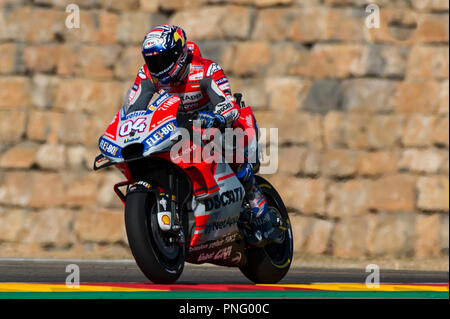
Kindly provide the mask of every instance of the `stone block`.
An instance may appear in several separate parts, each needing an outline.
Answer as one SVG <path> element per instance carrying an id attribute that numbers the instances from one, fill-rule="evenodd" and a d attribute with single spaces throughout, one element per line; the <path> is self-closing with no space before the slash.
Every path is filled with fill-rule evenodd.
<path id="1" fill-rule="evenodd" d="M 368 254 L 372 256 L 390 256 L 399 258 L 404 257 L 410 257 L 414 254 L 415 230 L 415 215 L 410 213 L 382 213 L 371 215 L 369 217 L 368 242 Z"/>
<path id="2" fill-rule="evenodd" d="M 65 145 L 51 144 L 44 144 L 40 146 L 36 154 L 36 163 L 40 168 L 45 169 L 57 170 L 61 170 L 65 168 L 67 164 L 67 151 Z"/>
<path id="3" fill-rule="evenodd" d="M 0 156 L 0 168 L 15 169 L 30 169 L 36 161 L 36 156 L 38 148 L 37 145 L 30 143 L 22 143 L 12 147 L 2 154 Z"/>
<path id="4" fill-rule="evenodd" d="M 423 46 L 417 46 L 412 48 L 408 61 L 407 72 L 407 79 L 418 79 L 420 78 L 425 79 L 431 78 L 436 79 L 448 79 L 449 75 L 449 47 Z"/>
<path id="5" fill-rule="evenodd" d="M 434 214 L 432 215 L 418 215 L 416 220 L 415 229 L 417 238 L 415 246 L 415 256 L 418 258 L 427 258 L 439 256 L 441 248 L 440 245 L 440 231 L 435 231 L 440 228 L 441 219 L 439 214 Z"/>
<path id="6" fill-rule="evenodd" d="M 311 232 L 306 243 L 305 253 L 315 255 L 327 253 L 330 248 L 330 244 L 332 232 L 334 225 L 333 221 L 324 220 L 320 219 L 315 219 L 313 223 Z"/>
<path id="7" fill-rule="evenodd" d="M 413 176 L 398 174 L 383 177 L 372 182 L 371 185 L 368 197 L 368 205 L 371 210 L 390 212 L 402 212 L 400 211 L 409 212 L 414 211 L 415 207 L 416 195 L 415 188 L 416 178 Z"/>
<path id="8" fill-rule="evenodd" d="M 327 196 L 329 199 L 327 207 L 327 216 L 334 217 L 345 218 L 355 216 L 364 216 L 368 211 L 368 205 L 370 197 L 371 182 L 366 180 L 348 180 L 350 181 L 334 183 L 330 185 Z"/>
<path id="9" fill-rule="evenodd" d="M 0 110 L 10 109 L 25 108 L 29 106 L 31 101 L 30 98 L 31 84 L 29 79 L 25 77 L 18 76 L 14 76 L 10 77 L 9 76 L 5 77 L 0 77 L 0 87 L 2 88 L 0 91 Z"/>
<path id="10" fill-rule="evenodd" d="M 326 189 L 327 185 L 326 181 L 321 179 L 301 178 L 287 177 L 278 175 L 272 177 L 270 181 L 278 191 L 281 194 L 283 194 L 283 201 L 288 208 L 294 209 L 304 214 L 325 214 L 326 208 Z"/>
<path id="11" fill-rule="evenodd" d="M 340 178 L 354 176 L 357 171 L 358 153 L 357 151 L 341 149 L 334 149 L 330 150 L 326 150 L 323 156 L 322 161 L 323 173 L 327 176 L 332 177 L 336 177 Z"/>
<path id="12" fill-rule="evenodd" d="M 28 123 L 26 131 L 26 135 L 27 139 L 35 141 L 46 141 L 50 143 L 56 143 L 59 139 L 58 132 L 63 115 L 57 112 L 37 111 L 32 111 L 29 115 Z"/>
<path id="13" fill-rule="evenodd" d="M 96 210 L 92 209 L 87 209 L 79 212 L 75 219 L 74 226 L 74 230 L 77 237 L 81 242 L 111 243 L 120 242 L 126 242 L 126 236 L 124 222 L 123 211 L 103 209 Z"/>
<path id="14" fill-rule="evenodd" d="M 402 133 L 401 139 L 402 145 L 409 147 L 423 147 L 430 146 L 433 142 L 433 131 L 435 130 L 437 118 L 435 116 L 422 114 L 411 114 L 406 116 Z"/>
<path id="15" fill-rule="evenodd" d="M 345 218 L 336 223 L 332 238 L 333 256 L 337 257 L 352 258 L 364 256 L 368 249 L 367 243 L 368 239 L 367 235 L 369 227 L 368 216 L 355 216 L 353 217 Z"/>
<path id="16" fill-rule="evenodd" d="M 17 242 L 21 237 L 23 228 L 26 218 L 26 211 L 22 209 L 12 208 L 4 208 L 0 207 L 0 241 L 13 242 Z"/>
<path id="17" fill-rule="evenodd" d="M 449 212 L 449 180 L 448 176 L 433 176 L 425 177 L 426 176 L 418 178 L 416 187 L 418 192 L 417 207 L 422 210 L 427 211 L 442 211 Z"/>
<path id="18" fill-rule="evenodd" d="M 21 237 L 21 241 L 29 244 L 36 243 L 42 246 L 62 248 L 71 246 L 75 241 L 75 237 L 73 231 L 71 230 L 71 226 L 74 220 L 74 212 L 69 210 L 58 208 L 53 208 L 51 209 L 47 209 L 40 211 L 34 211 L 27 215 L 23 228 L 23 233 Z"/>
<path id="19" fill-rule="evenodd" d="M 407 149 L 402 152 L 402 156 L 399 162 L 399 169 L 416 173 L 437 173 L 442 166 L 445 159 L 445 153 L 449 152 L 443 152 L 439 150 L 431 149 L 420 150 L 416 149 Z"/>
<path id="20" fill-rule="evenodd" d="M 26 126 L 26 112 L 18 110 L 0 110 L 0 117 L 2 124 L 0 127 L 0 145 L 10 145 L 20 141 L 23 137 L 25 132 Z"/>
<path id="21" fill-rule="evenodd" d="M 415 80 L 413 81 L 409 81 L 401 82 L 398 86 L 395 98 L 395 110 L 400 113 L 437 113 L 439 109 L 440 101 L 439 97 L 441 90 L 440 84 L 436 81 L 420 80 Z"/>

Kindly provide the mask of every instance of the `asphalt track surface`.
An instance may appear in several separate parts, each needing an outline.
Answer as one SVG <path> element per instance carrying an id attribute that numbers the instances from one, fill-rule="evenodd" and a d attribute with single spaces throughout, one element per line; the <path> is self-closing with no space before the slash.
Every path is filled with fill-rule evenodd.
<path id="1" fill-rule="evenodd" d="M 69 274 L 66 270 L 66 266 L 70 264 L 78 264 L 80 271 L 80 282 L 127 283 L 149 283 L 148 279 L 141 273 L 134 261 L 130 260 L 115 261 L 99 260 L 95 261 L 81 260 L 22 259 L 0 259 L 0 282 L 47 283 L 65 283 L 66 278 Z M 365 283 L 368 273 L 363 269 L 296 268 L 292 267 L 280 284 L 338 283 Z M 221 267 L 208 265 L 196 265 L 186 264 L 184 271 L 176 284 L 253 284 L 236 268 Z M 449 273 L 445 271 L 425 271 L 380 269 L 380 283 L 449 283 Z"/>

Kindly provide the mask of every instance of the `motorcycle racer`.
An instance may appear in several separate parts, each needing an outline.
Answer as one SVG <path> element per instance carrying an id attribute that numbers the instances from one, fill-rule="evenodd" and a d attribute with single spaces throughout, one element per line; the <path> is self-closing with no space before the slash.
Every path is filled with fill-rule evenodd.
<path id="1" fill-rule="evenodd" d="M 146 109 L 154 94 L 162 90 L 179 97 L 181 101 L 178 111 L 187 113 L 196 112 L 203 128 L 220 127 L 233 127 L 234 122 L 240 117 L 240 107 L 234 100 L 227 77 L 221 67 L 216 63 L 208 59 L 201 57 L 199 47 L 191 42 L 187 42 L 184 30 L 174 25 L 160 25 L 151 30 L 145 37 L 142 46 L 142 55 L 146 63 L 140 67 L 134 83 L 128 94 L 127 102 L 128 113 Z M 257 244 L 265 239 L 274 240 L 279 236 L 279 230 L 272 225 L 271 218 L 268 213 L 268 204 L 253 175 L 253 166 L 246 157 L 243 163 L 229 163 L 246 190 L 246 196 L 255 219 L 255 229 L 249 239 L 249 243 Z"/>

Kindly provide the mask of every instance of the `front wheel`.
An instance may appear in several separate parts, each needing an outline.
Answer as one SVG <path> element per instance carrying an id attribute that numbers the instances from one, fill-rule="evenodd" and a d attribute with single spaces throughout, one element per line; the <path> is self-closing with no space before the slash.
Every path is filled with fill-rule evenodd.
<path id="1" fill-rule="evenodd" d="M 155 198 L 152 194 L 144 192 L 137 192 L 127 194 L 125 206 L 125 224 L 129 246 L 138 266 L 147 278 L 155 283 L 162 284 L 169 284 L 175 282 L 180 276 L 184 267 L 185 253 L 183 247 L 178 243 L 170 240 L 168 234 L 160 230 L 156 219 L 157 215 L 157 211 Z"/>
<path id="2" fill-rule="evenodd" d="M 240 267 L 241 272 L 249 279 L 256 283 L 273 284 L 278 282 L 285 276 L 289 269 L 293 258 L 293 239 L 291 226 L 288 214 L 284 204 L 278 193 L 272 185 L 266 180 L 259 176 L 255 176 L 256 180 L 268 203 L 268 208 L 272 210 L 280 218 L 285 229 L 283 240 L 279 243 L 270 243 L 260 248 L 249 248 L 247 252 L 248 261 L 244 266 Z"/>

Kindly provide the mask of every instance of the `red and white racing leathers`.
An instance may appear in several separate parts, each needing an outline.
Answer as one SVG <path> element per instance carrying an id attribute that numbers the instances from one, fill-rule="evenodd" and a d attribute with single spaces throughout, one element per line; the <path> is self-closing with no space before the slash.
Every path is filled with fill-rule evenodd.
<path id="1" fill-rule="evenodd" d="M 161 84 L 156 78 L 152 78 L 145 63 L 139 70 L 134 83 L 129 93 L 129 107 L 128 112 L 146 109 L 154 93 L 162 89 L 171 94 L 180 97 L 181 101 L 179 112 L 208 111 L 223 115 L 229 125 L 238 118 L 240 113 L 240 107 L 235 102 L 232 96 L 228 80 L 222 68 L 216 63 L 208 59 L 201 57 L 197 46 L 191 42 L 186 43 L 190 50 L 188 57 L 188 61 L 186 75 L 182 81 L 177 83 Z"/>
<path id="2" fill-rule="evenodd" d="M 186 69 L 180 82 L 175 83 L 163 84 L 151 76 L 145 63 L 139 70 L 132 88 L 130 89 L 127 102 L 128 106 L 127 113 L 140 110 L 146 110 L 151 99 L 155 93 L 162 89 L 170 94 L 180 97 L 181 101 L 178 112 L 207 111 L 222 115 L 226 119 L 227 125 L 236 128 L 240 128 L 247 132 L 247 128 L 254 131 L 258 129 L 251 108 L 242 109 L 234 100 L 227 77 L 221 67 L 216 63 L 208 59 L 201 57 L 198 47 L 193 42 L 186 42 L 189 49 Z M 254 163 L 249 169 L 260 166 L 257 154 L 257 137 L 252 139 L 252 143 L 246 139 L 241 140 L 238 147 L 243 153 L 242 161 L 233 159 L 233 163 L 229 163 L 233 170 L 239 170 L 239 165 L 244 162 L 250 162 Z M 251 193 L 255 194 L 250 199 L 251 206 L 256 208 L 257 216 L 266 211 L 266 201 L 252 178 L 250 185 L 253 187 Z M 251 134 L 255 137 L 255 133 Z M 253 161 L 249 158 L 257 160 Z"/>

